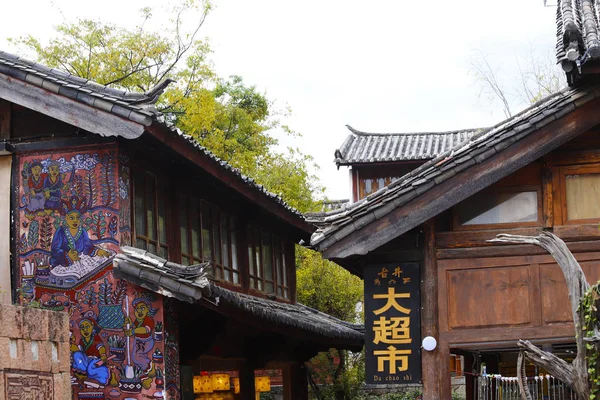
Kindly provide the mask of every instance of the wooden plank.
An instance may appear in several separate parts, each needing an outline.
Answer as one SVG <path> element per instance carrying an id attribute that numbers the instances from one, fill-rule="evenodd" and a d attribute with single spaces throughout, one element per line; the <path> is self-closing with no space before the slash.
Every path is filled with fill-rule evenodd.
<path id="1" fill-rule="evenodd" d="M 554 210 L 553 195 L 552 174 L 551 169 L 546 166 L 544 166 L 541 172 L 542 186 L 542 216 L 543 226 L 548 228 L 554 226 Z"/>
<path id="2" fill-rule="evenodd" d="M 545 250 L 533 245 L 512 245 L 508 246 L 501 246 L 466 248 L 438 249 L 436 253 L 438 260 L 451 259 L 466 259 L 471 258 L 494 257 L 526 256 L 531 255 L 539 255 L 548 254 Z M 568 247 L 573 253 L 582 252 L 596 252 L 600 251 L 600 241 L 595 240 L 593 241 L 587 241 L 567 242 Z"/>
<path id="3" fill-rule="evenodd" d="M 11 104 L 8 102 L 0 99 L 0 140 L 7 140 L 11 138 Z"/>
<path id="4" fill-rule="evenodd" d="M 502 329 L 496 327 L 464 330 L 458 330 L 447 332 L 440 332 L 440 340 L 449 343 L 451 347 L 462 347 L 466 348 L 465 344 L 471 344 L 472 347 L 491 347 L 490 344 L 494 342 L 505 342 L 505 345 L 510 343 L 516 347 L 516 342 L 520 339 L 534 340 L 541 339 L 551 342 L 558 339 L 570 337 L 572 341 L 575 334 L 575 330 L 573 324 L 556 324 L 558 325 L 509 327 Z"/>
<path id="5" fill-rule="evenodd" d="M 144 131 L 144 126 L 135 122 L 121 118 L 113 114 L 86 105 L 49 91 L 13 78 L 0 74 L 0 97 L 8 101 L 22 106 L 96 134 L 103 136 L 119 136 L 128 139 L 138 138 Z"/>
<path id="6" fill-rule="evenodd" d="M 430 336 L 439 339 L 438 287 L 438 278 L 434 244 L 435 242 L 435 235 L 434 220 L 429 220 L 424 225 L 424 244 L 423 265 L 421 281 L 421 331 L 422 337 Z M 447 365 L 448 361 L 445 352 L 439 350 L 430 352 L 422 350 L 422 367 L 423 393 L 425 399 L 436 399 L 449 398 L 450 393 L 443 394 L 444 383 L 447 379 L 449 385 L 449 375 L 440 373 L 440 366 Z"/>
<path id="7" fill-rule="evenodd" d="M 3 238 L 0 241 L 0 304 L 11 304 L 12 290 L 11 279 L 10 256 L 10 234 L 11 220 L 10 216 L 11 192 L 11 175 L 12 155 L 0 156 L 0 238 Z"/>
<path id="8" fill-rule="evenodd" d="M 438 232 L 436 236 L 436 248 L 457 248 L 466 247 L 493 246 L 497 247 L 498 245 L 494 243 L 490 243 L 487 241 L 494 238 L 501 233 L 508 233 L 518 235 L 522 235 L 535 236 L 542 232 L 542 227 L 529 227 L 525 228 L 513 228 L 495 229 L 476 231 L 462 231 Z"/>
<path id="9" fill-rule="evenodd" d="M 553 263 L 555 261 L 553 257 L 547 253 L 543 254 L 527 256 L 501 257 L 492 257 L 472 259 L 450 259 L 438 260 L 438 269 L 450 270 L 451 269 L 463 269 L 514 266 L 521 265 Z M 596 252 L 589 252 L 585 253 L 579 253 L 575 254 L 575 258 L 580 262 L 600 260 L 600 253 Z"/>
<path id="10" fill-rule="evenodd" d="M 435 186 L 407 204 L 396 208 L 380 218 L 339 240 L 333 236 L 322 243 L 324 257 L 329 258 L 345 258 L 352 255 L 365 254 L 377 248 L 472 195 L 538 159 L 544 155 L 600 123 L 600 115 L 597 111 L 600 99 L 594 99 L 557 120 L 548 124 L 479 164 L 475 164 L 449 179 Z"/>
<path id="11" fill-rule="evenodd" d="M 597 223 L 596 224 L 574 225 L 569 225 L 555 226 L 553 233 L 565 241 L 576 240 L 580 241 L 591 240 L 596 240 L 600 239 L 600 230 Z"/>

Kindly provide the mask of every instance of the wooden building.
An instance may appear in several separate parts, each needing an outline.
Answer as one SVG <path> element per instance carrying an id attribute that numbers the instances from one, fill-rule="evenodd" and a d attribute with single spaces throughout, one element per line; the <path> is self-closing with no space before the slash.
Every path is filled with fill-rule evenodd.
<path id="1" fill-rule="evenodd" d="M 361 349 L 363 335 L 353 326 L 296 303 L 294 242 L 308 239 L 314 229 L 301 214 L 170 125 L 153 106 L 166 84 L 145 93 L 131 93 L 105 87 L 0 51 L 0 230 L 0 283 L 3 294 L 24 306 L 68 312 L 70 317 L 70 340 L 73 398 L 150 398 L 189 399 L 212 391 L 221 398 L 255 399 L 256 391 L 266 385 L 262 378 L 255 381 L 255 369 L 278 369 L 282 371 L 284 399 L 306 399 L 308 389 L 302 363 L 320 351 L 331 347 Z"/>
<path id="2" fill-rule="evenodd" d="M 466 371 L 476 373 L 484 362 L 488 373 L 515 374 L 516 339 L 527 339 L 566 358 L 574 341 L 574 333 L 564 278 L 553 258 L 540 248 L 527 245 L 501 245 L 487 242 L 500 233 L 535 235 L 543 231 L 550 231 L 565 240 L 591 282 L 600 279 L 600 88 L 598 82 L 598 25 L 596 19 L 579 3 L 564 1 L 558 4 L 558 57 L 569 77 L 570 86 L 491 128 L 435 134 L 376 135 L 353 131 L 336 155 L 337 165 L 352 165 L 355 203 L 339 210 L 310 215 L 308 220 L 320 226 L 311 238 L 311 246 L 361 278 L 368 267 L 389 264 L 418 263 L 421 277 L 421 335 L 436 337 L 439 346 L 432 352 L 421 352 L 424 399 L 450 399 L 450 378 L 447 361 L 451 353 L 464 354 Z M 413 159 L 396 152 L 399 147 L 415 154 L 427 154 Z M 467 399 L 475 399 L 469 375 L 467 382 Z M 461 142 L 446 146 L 454 135 L 467 135 Z"/>

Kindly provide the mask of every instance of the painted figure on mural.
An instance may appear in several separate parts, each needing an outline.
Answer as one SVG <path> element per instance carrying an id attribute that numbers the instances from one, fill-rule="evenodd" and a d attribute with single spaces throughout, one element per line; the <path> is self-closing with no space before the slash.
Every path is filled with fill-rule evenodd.
<path id="1" fill-rule="evenodd" d="M 76 343 L 75 336 L 71 337 L 72 366 L 76 374 L 80 379 L 85 377 L 93 379 L 104 385 L 108 383 L 110 376 L 109 370 L 106 364 L 107 358 L 107 353 L 106 348 L 98 332 L 98 328 L 93 313 L 90 313 L 83 316 L 78 325 L 80 333 L 80 339 L 79 344 Z"/>
<path id="2" fill-rule="evenodd" d="M 150 365 L 151 359 L 151 355 L 154 345 L 153 331 L 155 327 L 155 322 L 153 317 L 158 310 L 152 308 L 150 300 L 145 297 L 138 297 L 133 302 L 135 320 L 132 321 L 129 317 L 125 317 L 124 332 L 127 337 L 134 337 L 133 358 L 133 362 L 143 370 L 147 370 Z"/>
<path id="3" fill-rule="evenodd" d="M 24 172 L 23 176 L 25 181 L 26 193 L 28 201 L 25 210 L 25 216 L 32 221 L 37 214 L 41 215 L 44 213 L 45 201 L 46 201 L 43 190 L 44 181 L 46 176 L 42 172 L 42 164 L 38 161 L 33 161 Z"/>
<path id="4" fill-rule="evenodd" d="M 60 206 L 60 212 L 64 217 L 64 225 L 58 228 L 52 240 L 50 264 L 53 266 L 69 266 L 80 260 L 80 255 L 107 257 L 111 255 L 108 251 L 94 245 L 90 239 L 87 232 L 82 226 L 82 217 L 87 210 L 87 202 L 86 198 L 78 198 L 73 196 L 66 200 L 62 200 Z"/>
<path id="5" fill-rule="evenodd" d="M 46 214 L 49 214 L 54 211 L 60 212 L 61 196 L 61 189 L 63 189 L 64 183 L 63 185 L 64 173 L 61 177 L 60 170 L 60 164 L 56 161 L 51 161 L 48 165 L 48 173 L 45 178 L 43 184 L 43 188 L 45 200 L 45 206 Z"/>

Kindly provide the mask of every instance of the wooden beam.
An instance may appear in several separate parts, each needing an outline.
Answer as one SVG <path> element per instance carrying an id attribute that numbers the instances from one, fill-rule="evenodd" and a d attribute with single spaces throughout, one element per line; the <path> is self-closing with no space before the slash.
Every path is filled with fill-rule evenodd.
<path id="1" fill-rule="evenodd" d="M 10 139 L 11 135 L 11 103 L 0 99 L 0 140 L 6 140 Z"/>
<path id="2" fill-rule="evenodd" d="M 255 381 L 254 366 L 249 363 L 245 363 L 240 366 L 239 372 L 240 384 L 240 400 L 255 400 Z"/>
<path id="3" fill-rule="evenodd" d="M 434 220 L 429 220 L 424 225 L 424 244 L 423 265 L 421 281 L 421 333 L 422 337 L 431 336 L 440 342 L 440 346 L 435 350 L 430 352 L 423 350 L 421 355 L 423 388 L 424 399 L 441 399 L 450 398 L 451 395 L 449 389 L 450 378 L 448 374 L 444 374 L 439 368 L 445 365 L 447 367 L 449 360 L 445 353 L 449 356 L 449 351 L 447 345 L 442 349 L 439 333 L 438 294 L 437 264 L 435 256 L 435 235 Z M 446 379 L 448 382 L 448 392 L 444 393 L 445 383 Z"/>
<path id="4" fill-rule="evenodd" d="M 103 111 L 22 81 L 0 74 L 0 98 L 38 112 L 93 133 L 103 136 L 119 136 L 128 139 L 138 138 L 144 131 L 144 125 L 122 118 L 108 112 Z"/>
<path id="5" fill-rule="evenodd" d="M 330 245 L 323 253 L 325 258 L 344 258 L 358 254 L 366 254 L 478 192 L 504 177 L 531 163 L 600 123 L 600 115 L 597 111 L 600 99 L 594 99 L 557 120 L 550 123 L 488 158 L 483 162 L 472 166 L 432 188 L 408 203 L 394 209 L 388 213 Z"/>
<path id="6" fill-rule="evenodd" d="M 222 167 L 220 163 L 203 153 L 186 139 L 182 137 L 176 137 L 174 133 L 163 126 L 154 124 L 147 128 L 149 133 L 168 146 L 218 179 L 226 185 L 232 188 L 253 203 L 303 232 L 308 241 L 308 235 L 312 234 L 316 228 L 312 225 L 306 222 L 303 217 L 295 215 L 273 199 L 269 197 L 251 184 L 243 181 L 237 174 Z"/>
<path id="7" fill-rule="evenodd" d="M 505 245 L 500 246 L 447 249 L 437 249 L 436 254 L 438 259 L 454 259 L 500 257 L 539 255 L 545 254 L 548 252 L 533 245 Z M 596 252 L 600 251 L 600 241 L 596 240 L 586 241 L 568 242 L 567 245 L 571 252 L 575 253 L 588 252 Z"/>

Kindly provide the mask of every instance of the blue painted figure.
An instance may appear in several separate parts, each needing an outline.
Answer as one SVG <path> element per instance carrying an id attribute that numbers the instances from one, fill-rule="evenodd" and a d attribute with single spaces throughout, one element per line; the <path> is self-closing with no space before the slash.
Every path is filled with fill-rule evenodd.
<path id="1" fill-rule="evenodd" d="M 93 244 L 88 235 L 86 230 L 82 227 L 82 216 L 87 210 L 86 198 L 79 199 L 74 196 L 65 201 L 61 201 L 60 212 L 64 217 L 65 224 L 56 231 L 52 241 L 51 252 L 50 265 L 54 267 L 61 265 L 66 267 L 71 265 L 80 260 L 80 255 L 107 257 L 111 256 L 109 252 Z"/>

